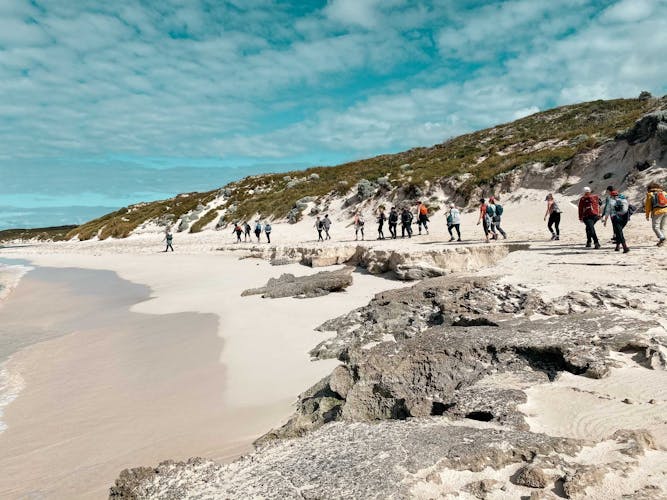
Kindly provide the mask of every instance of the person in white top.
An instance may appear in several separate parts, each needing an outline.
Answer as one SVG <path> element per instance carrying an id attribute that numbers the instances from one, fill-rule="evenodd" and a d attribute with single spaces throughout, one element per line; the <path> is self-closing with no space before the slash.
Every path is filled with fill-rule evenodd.
<path id="1" fill-rule="evenodd" d="M 455 229 L 458 237 L 457 241 L 461 242 L 460 223 L 460 211 L 456 207 L 454 203 L 450 203 L 450 208 L 447 215 L 447 225 L 448 231 L 450 235 L 450 242 L 455 240 L 453 233 L 453 229 Z"/>

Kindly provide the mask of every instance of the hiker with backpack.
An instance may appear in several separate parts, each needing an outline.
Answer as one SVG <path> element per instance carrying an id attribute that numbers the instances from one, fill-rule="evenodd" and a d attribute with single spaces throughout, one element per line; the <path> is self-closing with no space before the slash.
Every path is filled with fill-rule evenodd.
<path id="1" fill-rule="evenodd" d="M 427 224 L 429 220 L 428 215 L 428 209 L 426 205 L 420 201 L 418 201 L 418 229 L 420 236 L 422 233 L 422 225 L 428 236 L 429 233 Z"/>
<path id="2" fill-rule="evenodd" d="M 323 220 L 323 225 L 326 237 L 325 236 L 326 241 L 331 239 L 329 232 L 332 223 L 329 218 L 328 214 L 326 214 Z"/>
<path id="3" fill-rule="evenodd" d="M 491 233 L 491 239 L 497 239 L 497 235 L 495 232 L 495 228 L 493 224 L 492 216 L 488 210 L 489 206 L 484 198 L 480 198 L 480 203 L 479 212 L 480 212 L 478 221 L 476 225 L 482 224 L 485 236 L 485 242 L 488 243 L 490 242 L 489 235 Z"/>
<path id="4" fill-rule="evenodd" d="M 246 242 L 249 238 L 251 241 L 251 228 L 250 224 L 246 221 L 244 224 L 243 228 L 244 230 L 244 242 Z"/>
<path id="5" fill-rule="evenodd" d="M 547 203 L 547 207 L 544 219 L 546 221 L 548 216 L 548 222 L 547 227 L 551 234 L 551 240 L 559 240 L 559 228 L 561 217 L 561 211 L 558 204 L 555 200 L 552 193 L 550 193 L 546 196 L 545 200 Z"/>
<path id="6" fill-rule="evenodd" d="M 255 221 L 255 227 L 254 232 L 258 243 L 260 242 L 260 238 L 262 230 L 262 225 L 259 219 Z"/>
<path id="7" fill-rule="evenodd" d="M 163 251 L 167 253 L 170 248 L 173 253 L 174 249 L 172 244 L 173 240 L 173 235 L 170 227 L 165 230 L 165 237 L 163 241 L 166 241 L 166 249 Z"/>
<path id="8" fill-rule="evenodd" d="M 495 238 L 496 240 L 498 231 L 502 235 L 504 239 L 507 239 L 507 235 L 505 231 L 500 227 L 501 219 L 504 210 L 502 205 L 498 204 L 493 196 L 489 198 L 487 210 L 490 211 L 490 216 L 492 220 L 493 226 L 496 232 L 494 232 Z"/>
<path id="9" fill-rule="evenodd" d="M 402 238 L 405 238 L 406 231 L 410 239 L 412 235 L 412 227 L 413 215 L 407 207 L 403 209 L 401 215 L 402 234 Z"/>
<path id="10" fill-rule="evenodd" d="M 322 232 L 324 229 L 324 223 L 322 219 L 318 216 L 317 217 L 314 226 L 316 229 L 318 233 L 318 241 L 324 241 L 323 237 L 322 236 Z"/>
<path id="11" fill-rule="evenodd" d="M 615 202 L 612 198 L 611 193 L 615 190 L 613 185 L 608 185 L 605 190 L 604 195 L 605 196 L 601 211 L 601 217 L 605 218 L 605 222 L 613 213 L 612 206 Z M 612 243 L 616 243 L 616 237 L 614 233 L 611 239 Z"/>
<path id="12" fill-rule="evenodd" d="M 587 185 L 584 189 L 584 195 L 579 199 L 578 207 L 579 221 L 585 224 L 587 241 L 586 248 L 591 248 L 591 242 L 593 242 L 595 250 L 600 248 L 599 241 L 595 229 L 595 224 L 600 218 L 600 203 L 599 196 L 591 193 L 591 190 Z"/>
<path id="13" fill-rule="evenodd" d="M 359 231 L 360 232 L 362 241 L 364 240 L 364 229 L 365 221 L 363 215 L 359 212 L 357 212 L 354 217 L 353 223 L 355 230 L 355 241 L 358 240 Z"/>
<path id="14" fill-rule="evenodd" d="M 629 252 L 623 232 L 623 230 L 627 223 L 630 217 L 629 204 L 624 195 L 620 194 L 615 189 L 609 193 L 610 215 L 605 215 L 603 224 L 606 226 L 607 221 L 610 217 L 614 234 L 615 247 L 615 251 L 619 251 L 622 245 L 624 254 Z"/>
<path id="15" fill-rule="evenodd" d="M 447 215 L 447 228 L 450 235 L 450 242 L 455 240 L 453 233 L 453 229 L 455 229 L 458 236 L 458 240 L 457 241 L 461 242 L 460 223 L 460 211 L 456 207 L 454 203 L 450 203 L 450 208 Z"/>
<path id="16" fill-rule="evenodd" d="M 384 207 L 379 207 L 379 212 L 377 222 L 378 220 L 378 239 L 381 240 L 385 239 L 385 237 L 383 231 L 383 227 L 384 223 L 387 219 L 384 212 Z"/>
<path id="17" fill-rule="evenodd" d="M 667 219 L 667 196 L 661 185 L 655 182 L 651 182 L 647 187 L 647 193 L 645 201 L 645 210 L 646 220 L 652 219 L 652 228 L 659 240 L 657 246 L 662 247 L 665 242 L 665 236 L 664 232 Z"/>
<path id="18" fill-rule="evenodd" d="M 395 207 L 392 207 L 388 218 L 388 225 L 392 240 L 397 238 L 397 229 L 398 221 L 399 217 Z"/>
<path id="19" fill-rule="evenodd" d="M 241 226 L 238 222 L 235 222 L 232 234 L 236 233 L 237 239 L 236 243 L 242 242 L 241 237 L 243 230 Z"/>
<path id="20" fill-rule="evenodd" d="M 267 243 L 271 243 L 270 239 L 270 235 L 272 230 L 271 224 L 269 222 L 265 221 L 264 227 L 264 231 L 267 239 Z"/>

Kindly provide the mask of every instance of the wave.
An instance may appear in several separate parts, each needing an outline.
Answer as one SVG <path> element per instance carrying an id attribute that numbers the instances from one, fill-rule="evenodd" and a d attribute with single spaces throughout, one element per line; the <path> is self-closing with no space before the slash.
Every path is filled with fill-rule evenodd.
<path id="1" fill-rule="evenodd" d="M 3 420 L 4 412 L 5 408 L 14 401 L 25 386 L 23 378 L 18 373 L 12 374 L 7 367 L 7 361 L 6 361 L 0 365 L 0 433 L 2 433 L 7 427 Z"/>
<path id="2" fill-rule="evenodd" d="M 0 263 L 0 302 L 6 299 L 19 283 L 22 277 L 30 271 L 34 269 L 33 267 L 24 265 L 8 265 Z"/>

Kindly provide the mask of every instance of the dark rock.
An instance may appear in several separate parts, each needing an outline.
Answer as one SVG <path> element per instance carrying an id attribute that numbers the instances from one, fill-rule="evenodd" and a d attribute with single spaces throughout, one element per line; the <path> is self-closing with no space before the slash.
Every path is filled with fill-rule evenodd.
<path id="1" fill-rule="evenodd" d="M 311 275 L 296 277 L 291 274 L 284 274 L 277 278 L 271 278 L 264 287 L 246 290 L 240 295 L 244 296 L 261 294 L 263 298 L 299 297 L 304 298 L 316 297 L 343 290 L 352 284 L 352 274 L 353 268 L 349 267 L 336 271 L 324 271 Z"/>
<path id="2" fill-rule="evenodd" d="M 630 145 L 645 142 L 653 137 L 657 137 L 663 144 L 667 144 L 667 109 L 646 114 L 640 119 L 636 123 L 631 129 L 617 136 L 617 139 L 627 140 Z"/>

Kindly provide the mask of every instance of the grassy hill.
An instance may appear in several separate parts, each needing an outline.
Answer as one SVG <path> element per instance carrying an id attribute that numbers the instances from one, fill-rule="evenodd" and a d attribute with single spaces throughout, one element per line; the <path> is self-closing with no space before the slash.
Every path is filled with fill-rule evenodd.
<path id="1" fill-rule="evenodd" d="M 513 122 L 457 137 L 431 147 L 416 148 L 401 153 L 377 156 L 332 167 L 315 167 L 300 171 L 247 177 L 215 191 L 183 194 L 167 200 L 135 204 L 86 223 L 68 232 L 67 237 L 91 238 L 97 235 L 102 239 L 109 237 L 126 237 L 143 223 L 152 220 L 173 224 L 194 210 L 199 210 L 196 220 L 188 226 L 191 232 L 197 232 L 224 212 L 239 220 L 246 220 L 257 214 L 264 218 L 284 218 L 300 199 L 311 196 L 316 200 L 333 195 L 347 196 L 355 185 L 363 179 L 376 183 L 379 178 L 385 195 L 397 190 L 414 191 L 450 178 L 456 178 L 456 196 L 466 201 L 479 185 L 493 185 L 500 175 L 527 164 L 539 162 L 549 166 L 568 161 L 578 154 L 598 147 L 634 125 L 641 116 L 654 110 L 667 108 L 667 99 L 646 99 L 631 99 L 601 100 L 565 106 L 538 113 Z"/>

